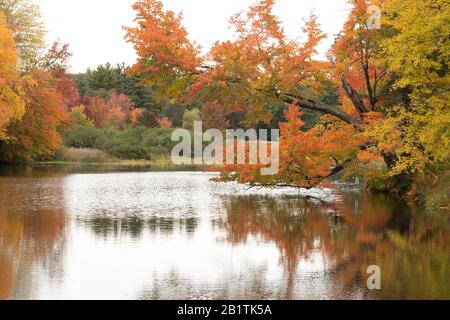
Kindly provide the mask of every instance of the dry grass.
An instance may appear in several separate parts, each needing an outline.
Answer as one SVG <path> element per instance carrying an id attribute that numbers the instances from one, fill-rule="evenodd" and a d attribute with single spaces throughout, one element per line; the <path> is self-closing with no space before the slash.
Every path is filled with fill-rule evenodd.
<path id="1" fill-rule="evenodd" d="M 118 160 L 109 155 L 105 152 L 100 150 L 95 149 L 83 148 L 82 149 L 76 148 L 67 148 L 65 151 L 65 160 L 69 162 L 86 163 L 112 163 Z"/>

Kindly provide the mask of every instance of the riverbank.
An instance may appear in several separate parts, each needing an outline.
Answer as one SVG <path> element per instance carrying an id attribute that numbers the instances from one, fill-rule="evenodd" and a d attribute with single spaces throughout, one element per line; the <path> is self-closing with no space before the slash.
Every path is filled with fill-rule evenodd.
<path id="1" fill-rule="evenodd" d="M 36 162 L 24 164 L 14 164 L 0 165 L 0 176 L 5 177 L 38 177 L 52 175 L 56 177 L 61 175 L 76 174 L 96 174 L 100 173 L 104 174 L 113 173 L 129 173 L 134 172 L 138 173 L 155 172 L 204 172 L 207 168 L 201 166 L 187 165 L 176 166 L 172 164 L 165 165 L 147 161 L 125 161 L 105 163 L 91 163 L 59 161 L 52 161 Z"/>
<path id="2" fill-rule="evenodd" d="M 206 170 L 212 167 L 205 165 L 175 165 L 171 162 L 169 157 L 167 161 L 129 160 L 122 160 L 116 159 L 116 161 L 107 162 L 73 161 L 48 161 L 34 162 L 22 165 L 20 166 L 43 167 L 53 168 L 56 167 L 104 167 L 127 168 L 152 169 L 157 169 L 169 171 L 185 171 L 189 170 L 196 171 L 201 171 Z"/>

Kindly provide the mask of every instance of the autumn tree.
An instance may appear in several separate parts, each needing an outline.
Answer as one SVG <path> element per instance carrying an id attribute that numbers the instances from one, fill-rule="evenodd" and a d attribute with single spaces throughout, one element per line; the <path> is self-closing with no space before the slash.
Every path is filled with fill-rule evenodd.
<path id="1" fill-rule="evenodd" d="M 203 127 L 206 129 L 225 129 L 228 124 L 225 113 L 224 109 L 221 105 L 216 102 L 206 102 L 201 109 L 201 119 L 203 123 Z"/>
<path id="2" fill-rule="evenodd" d="M 287 104 L 292 106 L 287 115 L 289 119 L 285 127 L 301 125 L 291 116 L 297 113 L 295 107 L 320 112 L 325 115 L 319 124 L 303 136 L 293 130 L 286 130 L 293 136 L 281 138 L 288 142 L 297 139 L 303 143 L 316 142 L 311 151 L 306 148 L 298 152 L 311 152 L 294 163 L 288 161 L 289 167 L 281 167 L 280 173 L 288 180 L 274 180 L 274 185 L 284 184 L 306 186 L 318 184 L 325 178 L 345 169 L 365 166 L 391 180 L 386 187 L 404 193 L 411 189 L 414 176 L 426 176 L 430 167 L 445 167 L 449 157 L 448 148 L 448 3 L 444 1 L 407 1 L 391 0 L 383 1 L 351 0 L 352 9 L 344 26 L 329 54 L 329 62 L 316 60 L 317 46 L 325 36 L 320 29 L 316 16 L 312 14 L 302 30 L 304 36 L 301 42 L 288 39 L 277 17 L 273 14 L 274 0 L 261 0 L 251 6 L 247 12 L 234 15 L 230 21 L 236 32 L 235 40 L 216 43 L 207 56 L 200 57 L 195 45 L 189 42 L 186 31 L 181 24 L 181 16 L 164 10 L 159 0 L 140 0 L 134 5 L 138 27 L 127 29 L 127 40 L 135 46 L 139 61 L 131 70 L 157 87 L 161 95 L 184 101 L 218 102 L 224 109 L 226 114 L 243 113 L 246 126 L 269 122 L 271 117 L 267 105 Z M 381 29 L 372 28 L 369 5 L 379 5 L 383 10 Z M 338 87 L 340 96 L 338 105 L 322 97 L 333 87 Z M 297 183 L 289 177 L 299 175 L 303 176 L 296 179 Z M 316 164 L 306 163 L 311 159 L 317 159 Z M 444 143 L 442 148 L 438 147 L 440 139 Z"/>
<path id="3" fill-rule="evenodd" d="M 98 97 L 96 97 L 91 100 L 89 105 L 83 106 L 86 114 L 89 119 L 94 123 L 95 127 L 100 128 L 106 127 L 108 124 L 108 108 L 107 104 L 102 98 Z"/>
<path id="4" fill-rule="evenodd" d="M 133 6 L 137 13 L 138 28 L 127 28 L 127 39 L 134 44 L 139 58 L 132 70 L 160 90 L 161 95 L 185 101 L 199 100 L 203 102 L 214 102 L 223 106 L 226 115 L 238 112 L 245 114 L 244 125 L 248 126 L 271 122 L 272 115 L 267 109 L 267 105 L 280 103 L 293 104 L 332 116 L 341 122 L 355 128 L 361 125 L 363 121 L 360 115 L 346 112 L 336 107 L 319 103 L 321 97 L 332 83 L 331 76 L 332 64 L 316 60 L 317 46 L 325 37 L 317 21 L 317 17 L 312 13 L 302 30 L 305 36 L 302 42 L 287 39 L 279 19 L 273 14 L 274 0 L 259 1 L 245 13 L 240 13 L 229 19 L 236 32 L 236 40 L 216 43 L 209 54 L 201 59 L 195 45 L 189 42 L 186 31 L 181 24 L 181 17 L 170 11 L 164 11 L 160 2 L 155 0 L 141 0 Z M 336 161 L 330 173 L 344 164 Z M 176 33 L 175 37 L 163 36 Z M 170 50 L 176 47 L 180 50 Z"/>
<path id="5" fill-rule="evenodd" d="M 388 182 L 384 188 L 393 189 L 401 194 L 407 192 L 413 197 L 417 195 L 417 186 L 437 183 L 437 171 L 446 169 L 449 157 L 449 147 L 448 76 L 448 51 L 449 45 L 447 37 L 449 15 L 448 11 L 449 5 L 447 1 L 407 1 L 391 0 L 378 2 L 382 7 L 382 30 L 370 29 L 367 24 L 367 2 L 354 0 L 354 7 L 341 35 L 331 51 L 335 68 L 335 74 L 342 82 L 342 91 L 346 93 L 347 103 L 356 106 L 365 123 L 360 130 L 371 141 L 364 153 L 383 157 L 387 167 L 386 177 Z"/>
<path id="6" fill-rule="evenodd" d="M 88 118 L 85 112 L 85 106 L 81 105 L 80 106 L 76 106 L 72 108 L 71 107 L 70 116 L 70 121 L 71 121 L 70 125 L 75 126 L 77 126 L 83 128 L 94 128 L 94 124 L 93 121 Z"/>
<path id="7" fill-rule="evenodd" d="M 26 70 L 36 65 L 38 62 L 39 57 L 45 47 L 45 43 L 44 39 L 45 35 L 45 29 L 41 19 L 41 12 L 39 6 L 34 3 L 30 0 L 0 0 L 0 11 L 5 15 L 7 25 L 12 31 L 16 45 L 21 69 Z"/>
<path id="8" fill-rule="evenodd" d="M 123 128 L 127 120 L 130 120 L 131 114 L 133 107 L 133 103 L 126 95 L 122 94 L 116 95 L 118 94 L 113 93 L 111 97 L 107 103 L 108 115 L 108 124 L 116 127 Z"/>
<path id="9" fill-rule="evenodd" d="M 416 188 L 423 189 L 438 182 L 440 173 L 447 170 L 450 157 L 450 115 L 448 102 L 450 97 L 448 89 L 450 81 L 448 67 L 450 47 L 449 35 L 450 3 L 444 0 L 405 1 L 391 0 L 385 6 L 383 22 L 392 35 L 382 40 L 379 58 L 384 61 L 389 72 L 395 74 L 393 88 L 398 93 L 398 98 L 385 103 L 386 120 L 375 123 L 369 132 L 370 136 L 378 142 L 377 149 L 383 153 L 395 153 L 395 161 L 389 174 L 406 177 L 412 184 L 411 195 L 417 192 Z"/>
<path id="10" fill-rule="evenodd" d="M 92 122 L 97 128 L 103 128 L 108 126 L 112 126 L 123 129 L 126 124 L 132 122 L 132 114 L 134 107 L 133 102 L 125 95 L 112 93 L 111 97 L 106 100 L 100 97 L 96 97 L 88 99 L 80 99 L 80 104 L 75 107 L 78 109 L 83 110 L 83 112 Z"/>
<path id="11" fill-rule="evenodd" d="M 27 0 L 0 1 L 1 12 L 5 14 L 7 24 L 12 31 L 18 53 L 20 67 L 13 65 L 15 58 L 7 49 L 2 52 L 2 64 L 4 60 L 10 75 L 15 74 L 20 78 L 20 90 L 16 90 L 17 99 L 9 87 L 15 83 L 5 79 L 5 87 L 2 83 L 3 93 L 8 94 L 4 101 L 11 103 L 4 110 L 20 106 L 18 110 L 23 116 L 9 123 L 4 130 L 8 139 L 1 144 L 0 157 L 2 161 L 16 162 L 38 160 L 49 158 L 61 146 L 62 140 L 60 133 L 62 126 L 68 115 L 64 107 L 68 102 L 70 93 L 63 89 L 62 82 L 67 76 L 66 72 L 67 60 L 70 56 L 67 45 L 56 42 L 46 51 L 43 45 L 43 29 L 40 22 L 39 8 Z M 11 35 L 6 34 L 0 40 L 11 45 Z M 21 74 L 16 73 L 20 70 Z"/>
<path id="12" fill-rule="evenodd" d="M 192 84 L 191 76 L 197 73 L 197 68 L 201 65 L 200 52 L 200 48 L 196 45 L 191 43 L 187 37 L 188 33 L 182 25 L 182 14 L 177 14 L 171 11 L 165 11 L 161 1 L 157 0 L 142 0 L 135 3 L 133 7 L 137 14 L 135 20 L 137 27 L 126 28 L 127 33 L 126 38 L 128 42 L 132 43 L 139 57 L 139 63 L 133 66 L 132 70 L 134 74 L 141 75 L 143 82 L 156 88 L 157 90 L 156 99 L 161 101 L 167 99 L 175 100 L 181 97 L 182 92 Z"/>
<path id="13" fill-rule="evenodd" d="M 71 76 L 67 74 L 65 70 L 61 70 L 55 73 L 58 80 L 58 91 L 63 95 L 64 99 L 64 103 L 66 110 L 70 110 L 73 107 L 79 104 L 81 97 L 78 91 L 78 88 L 76 83 Z"/>
<path id="14" fill-rule="evenodd" d="M 72 55 L 69 49 L 69 45 L 63 43 L 59 40 L 56 40 L 50 47 L 39 59 L 36 68 L 48 72 L 54 77 L 57 82 L 57 89 L 64 99 L 64 105 L 67 110 L 79 103 L 80 96 L 76 82 L 72 78 L 67 72 L 67 61 Z"/>
<path id="15" fill-rule="evenodd" d="M 11 31 L 7 27 L 3 16 L 0 13 L 0 142 L 7 138 L 6 132 L 6 128 L 11 122 L 19 120 L 22 116 L 24 111 L 24 104 L 17 90 L 17 86 L 19 85 L 19 76 L 17 70 L 17 58 L 15 46 Z"/>
<path id="16" fill-rule="evenodd" d="M 67 118 L 67 112 L 64 110 L 63 97 L 57 90 L 55 83 L 51 75 L 47 72 L 39 70 L 24 77 L 24 93 L 23 97 L 26 107 L 25 113 L 21 121 L 13 123 L 8 129 L 9 140 L 3 144 L 0 150 L 0 155 L 3 160 L 13 162 L 41 160 L 51 157 L 56 150 L 60 147 L 62 140 L 60 133 L 62 125 Z"/>

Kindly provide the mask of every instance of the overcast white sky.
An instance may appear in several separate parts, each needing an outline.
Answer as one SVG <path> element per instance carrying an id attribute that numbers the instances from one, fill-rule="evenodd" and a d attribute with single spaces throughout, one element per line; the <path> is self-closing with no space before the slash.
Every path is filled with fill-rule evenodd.
<path id="1" fill-rule="evenodd" d="M 136 0 L 34 0 L 41 5 L 48 32 L 48 42 L 59 38 L 64 42 L 70 43 L 70 48 L 74 55 L 70 62 L 72 72 L 83 72 L 89 67 L 94 67 L 100 64 L 108 62 L 114 63 L 124 62 L 128 65 L 133 64 L 135 60 L 135 56 L 133 48 L 123 40 L 124 34 L 122 26 L 132 24 L 134 14 L 131 6 Z M 191 38 L 201 44 L 205 50 L 209 49 L 215 40 L 225 40 L 232 37 L 232 33 L 229 29 L 227 21 L 230 16 L 239 11 L 246 9 L 254 0 L 163 0 L 165 7 L 178 12 L 183 10 L 185 23 Z M 294 38 L 299 38 L 302 19 L 308 17 L 310 9 L 314 9 L 318 15 L 324 31 L 329 34 L 329 39 L 321 46 L 323 54 L 331 43 L 334 35 L 342 26 L 348 13 L 349 5 L 347 0 L 278 0 L 276 7 L 276 13 L 281 19 L 288 35 Z"/>

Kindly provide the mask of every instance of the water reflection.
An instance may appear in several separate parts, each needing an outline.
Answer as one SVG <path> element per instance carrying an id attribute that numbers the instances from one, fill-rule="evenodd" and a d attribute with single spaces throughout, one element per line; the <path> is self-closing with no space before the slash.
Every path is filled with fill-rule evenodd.
<path id="1" fill-rule="evenodd" d="M 401 299 L 424 298 L 450 298 L 449 214 L 445 212 L 428 212 L 407 206 L 381 195 L 373 196 L 342 186 L 334 190 L 313 190 L 310 194 L 322 200 L 300 197 L 297 190 L 250 190 L 234 184 L 216 184 L 209 181 L 211 175 L 199 173 L 157 172 L 42 174 L 31 173 L 0 178 L 0 298 L 49 299 L 299 299 L 386 298 Z M 382 272 L 382 291 L 368 291 L 366 287 L 368 265 L 380 265 Z"/>
<path id="2" fill-rule="evenodd" d="M 39 281 L 51 281 L 63 272 L 62 262 L 65 248 L 66 222 L 63 212 L 59 209 L 55 209 L 51 203 L 58 202 L 61 192 L 61 185 L 50 179 L 31 182 L 27 180 L 5 179 L 0 179 L 0 299 L 6 299 L 16 297 L 27 299 L 34 298 L 39 288 Z"/>
<path id="3" fill-rule="evenodd" d="M 323 264 L 322 273 L 331 280 L 331 289 L 327 296 L 334 299 L 345 298 L 402 298 L 406 299 L 421 298 L 441 298 L 450 297 L 449 215 L 421 212 L 389 199 L 385 196 L 372 196 L 364 193 L 355 198 L 345 193 L 342 201 L 330 204 L 322 203 L 312 204 L 309 200 L 238 197 L 226 199 L 228 214 L 222 225 L 227 231 L 227 241 L 236 244 L 245 244 L 249 236 L 259 237 L 265 242 L 274 242 L 278 247 L 287 276 L 286 283 L 286 299 L 303 297 L 299 289 L 304 284 L 299 280 L 299 274 L 306 272 L 301 267 L 302 261 L 310 261 L 320 255 Z M 365 289 L 367 277 L 366 268 L 371 265 L 377 265 L 381 267 L 384 285 L 382 291 L 369 291 Z"/>
<path id="4" fill-rule="evenodd" d="M 190 236 L 194 234 L 198 225 L 199 219 L 194 217 L 188 218 L 165 218 L 152 217 L 145 219 L 136 217 L 132 218 L 121 218 L 97 217 L 92 219 L 80 219 L 79 222 L 89 226 L 97 236 L 106 239 L 116 239 L 121 238 L 121 236 L 127 235 L 135 239 L 141 239 L 144 233 L 163 235 L 167 237 L 171 236 L 176 232 Z"/>

